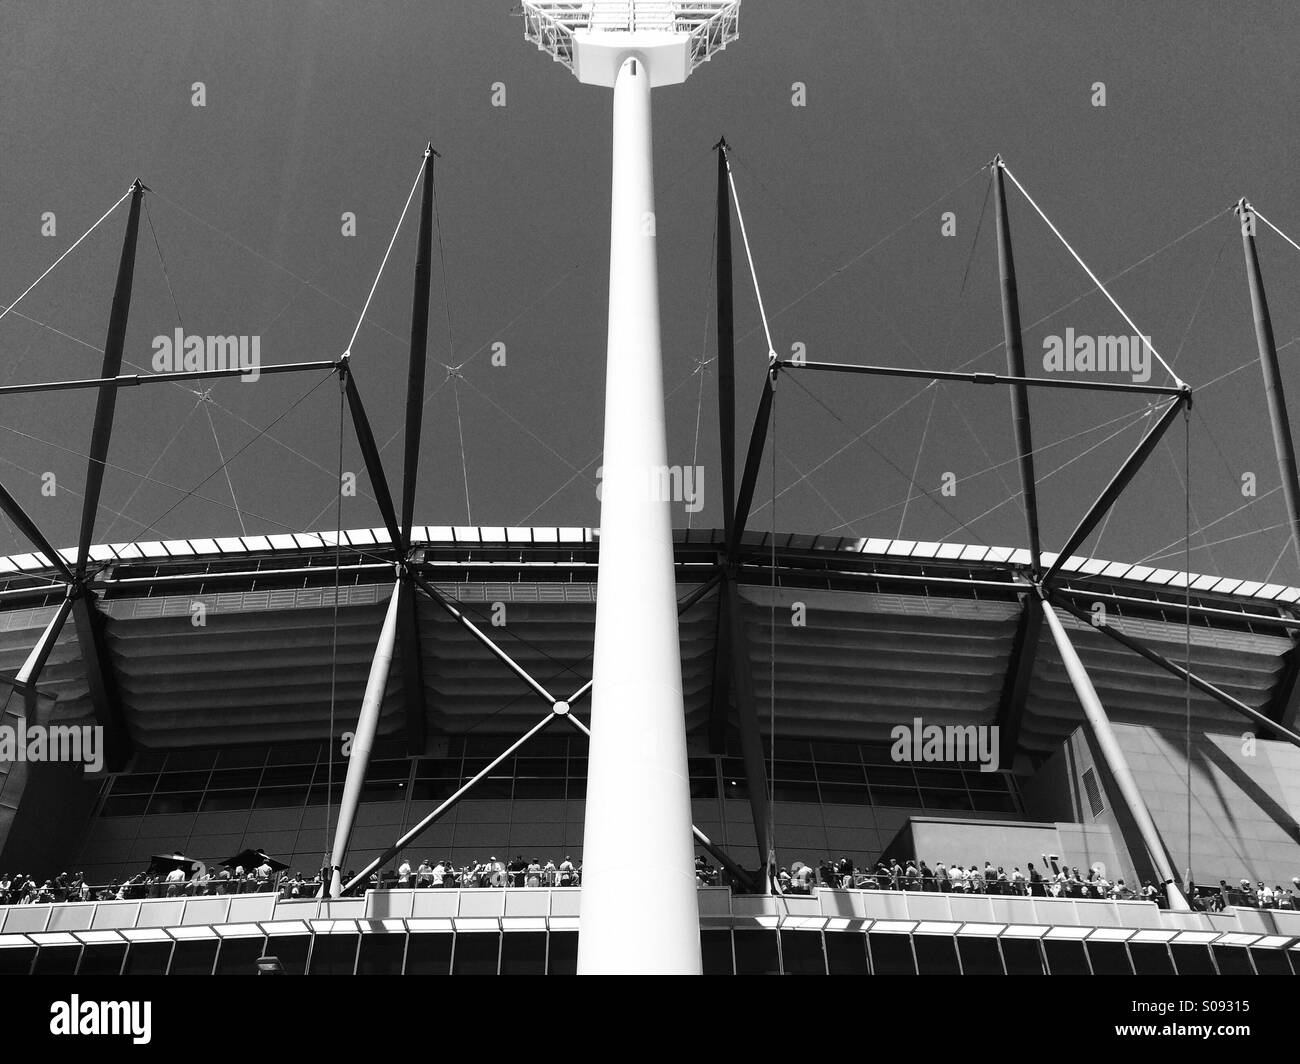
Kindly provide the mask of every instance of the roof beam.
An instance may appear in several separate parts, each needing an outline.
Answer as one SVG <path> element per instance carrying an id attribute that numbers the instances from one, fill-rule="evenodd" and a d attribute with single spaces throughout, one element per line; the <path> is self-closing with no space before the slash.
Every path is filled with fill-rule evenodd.
<path id="1" fill-rule="evenodd" d="M 372 429 L 353 375 L 346 364 L 341 371 L 346 395 L 358 443 L 384 524 L 389 533 L 394 552 L 401 551 L 403 539 L 389 487 Z"/>
<path id="2" fill-rule="evenodd" d="M 967 372 L 825 362 L 821 361 L 779 359 L 776 364 L 781 369 L 804 369 L 932 380 L 949 380 L 988 385 L 1009 384 L 1033 387 L 1153 394 L 1171 397 L 1181 394 L 1184 389 L 1171 386 L 1135 384 L 1068 379 L 1051 379 L 1027 376 L 1017 376 L 980 372 Z"/>
<path id="3" fill-rule="evenodd" d="M 1023 380 L 1026 376 L 1017 285 L 1001 157 L 994 160 L 993 173 L 995 189 L 999 276 L 1008 374 L 1021 379 L 1010 386 L 1013 421 L 1031 560 L 1030 572 L 1036 577 L 1040 569 L 1041 552 L 1031 427 L 1027 388 Z"/>
<path id="4" fill-rule="evenodd" d="M 732 651 L 730 635 L 728 600 L 734 580 L 728 576 L 724 578 L 724 585 L 719 594 L 715 627 L 715 650 L 710 692 L 710 707 L 708 731 L 708 746 L 711 754 L 720 755 L 725 753 L 726 730 L 731 696 Z"/>
<path id="5" fill-rule="evenodd" d="M 734 312 L 730 204 L 728 148 L 724 137 L 714 146 L 718 156 L 717 179 L 716 289 L 717 299 L 718 391 L 721 472 L 723 492 L 724 543 L 730 545 L 735 503 L 735 399 L 734 376 Z"/>
<path id="6" fill-rule="evenodd" d="M 1272 720 L 1293 731 L 1300 731 L 1300 642 L 1287 653 L 1282 674 L 1267 711 L 1267 716 Z"/>
<path id="7" fill-rule="evenodd" d="M 111 385 L 99 388 L 92 429 L 75 573 L 77 581 L 84 581 L 101 491 L 106 458 L 111 436 L 117 391 L 117 386 Z M 120 373 L 131 298 L 140 211 L 144 187 L 137 179 L 132 188 L 129 213 L 111 309 L 100 378 L 116 378 Z"/>
<path id="8" fill-rule="evenodd" d="M 74 574 L 57 550 L 51 545 L 39 528 L 13 496 L 0 483 L 0 508 L 25 538 L 43 554 L 54 568 L 70 583 L 75 582 Z"/>
<path id="9" fill-rule="evenodd" d="M 742 478 L 738 491 L 734 522 L 726 546 L 726 556 L 731 557 L 743 537 L 751 506 L 760 464 L 764 450 L 774 392 L 775 366 L 765 372 L 763 389 L 751 434 Z"/>
<path id="10" fill-rule="evenodd" d="M 431 274 L 433 167 L 434 150 L 430 143 L 425 150 L 420 220 L 414 286 L 406 400 L 401 532 L 400 549 L 404 556 L 410 548 L 423 411 Z"/>
<path id="11" fill-rule="evenodd" d="M 1155 425 L 1150 429 L 1118 471 L 1076 528 L 1042 578 L 1044 585 L 1049 584 L 1075 550 L 1085 541 L 1131 481 L 1178 415 L 1190 401 L 1190 389 L 1169 404 Z"/>
<path id="12" fill-rule="evenodd" d="M 104 767 L 110 772 L 122 770 L 130 756 L 133 746 L 122 709 L 104 630 L 104 618 L 96 606 L 93 594 L 85 588 L 72 599 L 72 612 L 82 661 L 85 669 L 90 699 L 97 723 L 103 728 Z"/>
<path id="13" fill-rule="evenodd" d="M 397 635 L 405 711 L 406 744 L 409 755 L 424 754 L 426 742 L 426 711 L 420 636 L 415 601 L 415 586 L 404 573 L 398 583 L 400 594 Z"/>
<path id="14" fill-rule="evenodd" d="M 332 361 L 319 360 L 306 362 L 271 365 L 260 365 L 255 368 L 232 366 L 222 369 L 211 369 L 143 374 L 120 374 L 116 376 L 0 386 L 0 395 L 54 392 L 59 391 L 127 387 L 201 379 L 220 378 L 253 374 L 262 375 L 319 370 L 335 370 L 338 364 Z"/>
<path id="15" fill-rule="evenodd" d="M 1000 759 L 1002 764 L 1009 768 L 1019 747 L 1019 734 L 1033 674 L 1041 633 L 1042 613 L 1032 593 L 1027 593 L 1023 600 L 996 721 L 1000 745 Z"/>

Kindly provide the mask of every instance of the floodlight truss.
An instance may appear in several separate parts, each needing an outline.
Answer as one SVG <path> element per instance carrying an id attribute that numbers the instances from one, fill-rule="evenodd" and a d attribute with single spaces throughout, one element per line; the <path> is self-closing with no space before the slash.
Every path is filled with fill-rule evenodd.
<path id="1" fill-rule="evenodd" d="M 688 36 L 689 73 L 737 39 L 739 34 L 739 0 L 526 0 L 522 5 L 526 39 L 571 70 L 575 67 L 575 34 L 617 34 L 650 33 Z"/>

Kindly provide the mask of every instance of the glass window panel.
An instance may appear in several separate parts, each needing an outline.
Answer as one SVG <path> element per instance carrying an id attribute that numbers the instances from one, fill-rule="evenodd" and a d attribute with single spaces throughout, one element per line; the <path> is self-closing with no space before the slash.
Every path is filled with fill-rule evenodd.
<path id="1" fill-rule="evenodd" d="M 128 950 L 124 974 L 133 975 L 162 975 L 166 973 L 172 950 L 172 942 L 132 943 Z"/>
<path id="2" fill-rule="evenodd" d="M 549 936 L 548 953 L 548 973 L 554 975 L 576 975 L 577 941 L 577 932 L 551 932 Z"/>
<path id="3" fill-rule="evenodd" d="M 580 777 L 586 778 L 588 768 L 588 760 L 585 756 L 579 757 L 571 757 L 567 761 L 569 778 Z"/>
<path id="4" fill-rule="evenodd" d="M 744 975 L 749 974 L 780 975 L 778 952 L 777 932 L 766 930 L 735 930 L 734 935 L 734 943 L 737 974 Z"/>
<path id="5" fill-rule="evenodd" d="M 315 934 L 310 959 L 310 975 L 352 975 L 354 971 L 359 935 L 346 933 L 338 934 Z"/>
<path id="6" fill-rule="evenodd" d="M 687 759 L 689 775 L 693 778 L 717 778 L 717 765 L 715 759 L 711 757 L 692 757 Z"/>
<path id="7" fill-rule="evenodd" d="M 410 775 L 411 764 L 409 760 L 402 759 L 398 760 L 386 760 L 372 761 L 367 770 L 367 779 L 377 781 L 407 781 Z"/>
<path id="8" fill-rule="evenodd" d="M 255 792 L 251 790 L 241 790 L 237 791 L 215 791 L 207 793 L 204 797 L 202 803 L 202 811 L 207 812 L 214 811 L 248 809 L 252 807 Z"/>
<path id="9" fill-rule="evenodd" d="M 1197 974 L 1212 975 L 1216 973 L 1208 949 L 1205 945 L 1186 943 L 1170 943 L 1170 949 L 1179 975 Z"/>
<path id="10" fill-rule="evenodd" d="M 1164 943 L 1132 942 L 1127 945 L 1138 975 L 1174 975 L 1175 970 L 1167 947 Z"/>
<path id="11" fill-rule="evenodd" d="M 773 786 L 774 799 L 778 801 L 816 804 L 819 800 L 819 793 L 816 783 L 800 783 L 778 782 Z"/>
<path id="12" fill-rule="evenodd" d="M 172 814 L 192 812 L 198 811 L 203 800 L 203 795 L 198 792 L 179 794 L 171 794 L 155 793 L 150 800 L 148 808 L 149 814 Z"/>
<path id="13" fill-rule="evenodd" d="M 494 757 L 510 746 L 519 737 L 514 735 L 507 736 L 471 734 L 464 736 L 465 746 L 465 755 L 472 757 Z"/>
<path id="14" fill-rule="evenodd" d="M 406 975 L 445 975 L 449 973 L 454 935 L 450 933 L 413 933 L 409 937 L 405 970 Z"/>
<path id="15" fill-rule="evenodd" d="M 540 735 L 530 739 L 525 748 L 530 757 L 564 758 L 568 752 L 569 741 L 567 735 Z"/>
<path id="16" fill-rule="evenodd" d="M 924 975 L 959 975 L 955 936 L 931 934 L 918 934 L 913 936 L 913 941 L 919 974 Z"/>
<path id="17" fill-rule="evenodd" d="M 689 781 L 690 794 L 692 799 L 709 800 L 718 798 L 718 785 L 715 778 L 711 777 L 707 779 L 694 778 Z"/>
<path id="18" fill-rule="evenodd" d="M 500 974 L 505 975 L 544 975 L 546 970 L 546 961 L 547 937 L 546 932 L 513 932 L 504 934 L 501 949 L 501 961 Z"/>
<path id="19" fill-rule="evenodd" d="M 951 789 L 966 789 L 960 770 L 946 769 L 933 766 L 913 767 L 917 784 L 923 788 L 931 787 Z"/>
<path id="20" fill-rule="evenodd" d="M 724 777 L 733 778 L 744 778 L 745 772 L 744 762 L 742 758 L 734 757 L 725 757 L 720 760 L 720 772 Z"/>
<path id="21" fill-rule="evenodd" d="M 701 940 L 704 975 L 733 975 L 733 967 L 731 931 L 712 929 L 701 931 Z"/>
<path id="22" fill-rule="evenodd" d="M 214 789 L 256 788 L 262 779 L 263 771 L 261 767 L 221 770 L 213 772 L 207 786 Z"/>
<path id="23" fill-rule="evenodd" d="M 177 792 L 201 790 L 206 787 L 211 774 L 205 771 L 179 773 L 173 772 L 162 773 L 159 777 L 156 790 L 160 792 Z"/>
<path id="24" fill-rule="evenodd" d="M 781 930 L 782 967 L 785 975 L 827 975 L 826 961 L 822 945 L 822 936 L 820 932 L 807 930 Z"/>
<path id="25" fill-rule="evenodd" d="M 110 975 L 115 976 L 120 973 L 127 949 L 125 943 L 106 943 L 102 944 L 85 945 L 78 970 L 78 975 Z"/>
<path id="26" fill-rule="evenodd" d="M 517 759 L 515 777 L 564 777 L 567 773 L 565 759 L 543 758 L 525 758 L 521 757 Z"/>
<path id="27" fill-rule="evenodd" d="M 262 787 L 257 793 L 253 807 L 258 809 L 271 808 L 296 807 L 304 804 L 307 794 L 307 789 L 303 787 L 275 788 Z"/>
<path id="28" fill-rule="evenodd" d="M 504 799 L 510 799 L 512 796 L 513 778 L 487 777 L 474 784 L 473 788 L 465 794 L 465 800 Z"/>
<path id="29" fill-rule="evenodd" d="M 866 745 L 862 747 L 861 753 L 863 762 L 869 766 L 890 766 L 896 764 L 892 754 L 893 744 L 886 744 L 882 745 Z"/>
<path id="30" fill-rule="evenodd" d="M 211 975 L 219 944 L 217 940 L 199 940 L 197 941 L 179 941 L 175 944 L 168 975 Z"/>
<path id="31" fill-rule="evenodd" d="M 585 798 L 586 792 L 586 781 L 585 777 L 579 777 L 571 776 L 568 781 L 567 790 L 567 797 L 571 800 L 581 800 Z"/>
<path id="32" fill-rule="evenodd" d="M 910 938 L 908 934 L 869 933 L 868 938 L 874 973 L 878 975 L 916 975 L 916 971 Z"/>
<path id="33" fill-rule="evenodd" d="M 775 778 L 779 780 L 799 782 L 816 781 L 816 771 L 813 763 L 805 761 L 791 761 L 787 760 L 775 762 Z"/>
<path id="34" fill-rule="evenodd" d="M 969 769 L 964 772 L 966 786 L 971 790 L 1007 793 L 1009 789 L 1008 781 L 1005 775 L 999 772 L 982 772 L 977 769 Z"/>
<path id="35" fill-rule="evenodd" d="M 1015 813 L 1017 809 L 1014 799 L 1009 794 L 995 794 L 984 792 L 972 792 L 972 799 L 976 810 L 1009 813 Z"/>
<path id="36" fill-rule="evenodd" d="M 439 758 L 437 759 L 424 759 L 418 762 L 416 775 L 416 779 L 459 779 L 461 775 L 461 758 Z"/>
<path id="37" fill-rule="evenodd" d="M 1125 945 L 1119 942 L 1089 941 L 1086 946 L 1094 975 L 1132 975 L 1133 971 Z"/>
<path id="38" fill-rule="evenodd" d="M 826 804 L 840 804 L 863 805 L 870 804 L 870 795 L 866 786 L 856 786 L 849 784 L 824 783 L 820 784 L 821 801 Z"/>
<path id="39" fill-rule="evenodd" d="M 407 937 L 404 932 L 376 932 L 361 936 L 361 941 L 357 969 L 359 975 L 401 975 Z"/>
<path id="40" fill-rule="evenodd" d="M 824 938 L 830 975 L 866 975 L 869 970 L 867 962 L 865 935 L 858 932 L 836 932 L 826 931 Z"/>
<path id="41" fill-rule="evenodd" d="M 412 787 L 413 800 L 420 801 L 442 801 L 451 796 L 460 787 L 460 782 L 455 779 L 429 779 L 425 780 L 417 780 Z"/>
<path id="42" fill-rule="evenodd" d="M 44 946 L 39 949 L 33 974 L 42 975 L 73 975 L 76 971 L 81 951 L 81 946 Z"/>
<path id="43" fill-rule="evenodd" d="M 874 804 L 896 807 L 915 808 L 923 808 L 919 793 L 916 788 L 887 787 L 878 786 L 873 783 L 871 789 L 871 799 Z"/>
<path id="44" fill-rule="evenodd" d="M 1261 975 L 1287 975 L 1292 974 L 1286 956 L 1287 951 L 1278 949 L 1250 949 L 1256 968 Z"/>
<path id="45" fill-rule="evenodd" d="M 894 766 L 871 766 L 867 771 L 868 779 L 872 786 L 897 786 L 912 787 L 916 783 L 911 766 Z"/>
<path id="46" fill-rule="evenodd" d="M 723 779 L 723 797 L 731 799 L 744 799 L 748 797 L 748 786 L 744 776 L 728 776 Z"/>
<path id="47" fill-rule="evenodd" d="M 113 795 L 106 799 L 100 808 L 100 815 L 105 817 L 136 816 L 144 814 L 149 802 L 148 796 L 119 796 Z"/>
<path id="48" fill-rule="evenodd" d="M 1040 975 L 1045 974 L 1039 942 L 1035 940 L 1003 937 L 999 940 L 1008 975 Z"/>
<path id="49" fill-rule="evenodd" d="M 817 764 L 816 769 L 817 778 L 823 783 L 844 783 L 862 785 L 865 781 L 864 772 L 861 765 L 845 764 Z"/>
<path id="50" fill-rule="evenodd" d="M 395 802 L 404 801 L 407 793 L 405 783 L 397 781 L 375 781 L 367 780 L 362 789 L 362 800 L 372 802 Z"/>
<path id="51" fill-rule="evenodd" d="M 453 958 L 453 975 L 497 975 L 501 935 L 497 932 L 457 933 Z"/>
<path id="52" fill-rule="evenodd" d="M 1045 939 L 1043 942 L 1051 975 L 1089 975 L 1089 967 L 1082 942 L 1074 940 Z"/>
<path id="53" fill-rule="evenodd" d="M 921 793 L 925 808 L 932 810 L 972 810 L 974 806 L 970 797 L 964 790 L 960 791 L 937 790 L 929 789 L 922 786 Z"/>
<path id="54" fill-rule="evenodd" d="M 342 781 L 344 773 L 336 772 L 335 777 L 336 782 L 332 788 L 319 781 L 313 784 L 308 794 L 307 803 L 311 805 L 322 805 L 326 803 L 328 795 L 330 805 L 340 805 L 344 788 Z M 205 811 L 209 808 L 205 802 Z"/>
<path id="55" fill-rule="evenodd" d="M 1255 974 L 1246 949 L 1241 947 L 1214 945 L 1212 949 L 1221 975 L 1251 975 Z"/>
<path id="56" fill-rule="evenodd" d="M 259 936 L 244 938 L 229 938 L 221 940 L 216 969 L 216 975 L 257 975 L 256 960 L 263 955 L 266 939 Z"/>
<path id="57" fill-rule="evenodd" d="M 157 773 L 149 773 L 147 774 L 135 774 L 118 776 L 113 782 L 112 792 L 115 796 L 119 795 L 150 794 L 159 778 Z"/>
<path id="58" fill-rule="evenodd" d="M 1004 975 L 1004 970 L 997 940 L 991 937 L 962 936 L 958 935 L 957 942 L 963 973 L 967 975 Z"/>
<path id="59" fill-rule="evenodd" d="M 304 787 L 311 783 L 315 770 L 314 765 L 286 765 L 269 767 L 264 771 L 260 782 L 262 787 L 288 786 Z"/>
<path id="60" fill-rule="evenodd" d="M 514 787 L 514 799 L 563 799 L 566 795 L 566 782 L 564 778 L 558 779 L 516 779 Z"/>

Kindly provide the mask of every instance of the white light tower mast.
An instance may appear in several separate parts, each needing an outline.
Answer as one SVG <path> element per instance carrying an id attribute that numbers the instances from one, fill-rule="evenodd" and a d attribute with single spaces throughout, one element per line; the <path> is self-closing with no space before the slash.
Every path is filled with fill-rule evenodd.
<path id="1" fill-rule="evenodd" d="M 651 87 L 678 83 L 738 36 L 739 0 L 682 2 L 661 0 L 524 1 L 525 37 L 571 69 L 580 82 L 614 88 L 608 341 L 598 587 L 578 962 L 578 973 L 700 974 L 701 962 L 674 571 L 661 361 L 652 159 Z"/>

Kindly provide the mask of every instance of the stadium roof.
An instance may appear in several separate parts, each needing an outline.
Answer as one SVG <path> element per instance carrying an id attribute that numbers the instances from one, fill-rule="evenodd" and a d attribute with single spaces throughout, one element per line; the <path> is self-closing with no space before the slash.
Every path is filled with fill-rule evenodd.
<path id="1" fill-rule="evenodd" d="M 790 534 L 776 536 L 777 587 L 774 593 L 769 535 L 750 531 L 739 553 L 738 575 L 754 693 L 765 731 L 770 708 L 769 656 L 774 654 L 776 738 L 885 741 L 899 723 L 1001 724 L 1016 728 L 1020 750 L 1045 755 L 1078 725 L 1082 714 L 1049 634 L 1037 632 L 1020 695 L 1011 694 L 1017 664 L 1025 655 L 1023 623 L 1028 551 L 1006 548 Z M 321 739 L 354 720 L 393 579 L 385 529 L 291 535 L 103 545 L 91 549 L 110 662 L 126 726 L 137 747 L 162 750 L 201 745 Z M 599 532 L 589 528 L 428 527 L 414 528 L 412 565 L 560 699 L 589 680 Z M 1186 581 L 1175 571 L 1078 557 L 1067 560 L 1059 593 L 1083 611 L 1104 602 L 1111 627 L 1180 663 L 1189 637 L 1193 672 L 1251 708 L 1279 719 L 1294 687 L 1292 609 L 1300 589 L 1193 574 L 1188 628 Z M 477 731 L 517 735 L 535 722 L 540 710 L 528 688 L 434 601 L 419 596 L 416 611 L 427 735 Z M 710 585 L 724 540 L 721 531 L 677 530 L 676 559 L 683 602 L 680 633 L 688 731 L 698 737 L 709 729 L 718 629 L 718 591 Z M 1064 619 L 1113 721 L 1182 729 L 1186 708 L 1184 683 L 1079 619 Z M 0 558 L 0 672 L 14 674 L 66 593 L 43 555 Z M 88 673 L 73 625 L 65 626 L 42 676 L 41 689 L 56 698 L 58 719 L 91 719 Z M 1191 725 L 1212 732 L 1238 731 L 1251 724 L 1229 706 L 1193 690 Z M 385 700 L 380 734 L 401 739 L 408 720 L 400 671 L 395 668 Z M 790 623 L 796 601 L 807 607 L 804 626 Z"/>

